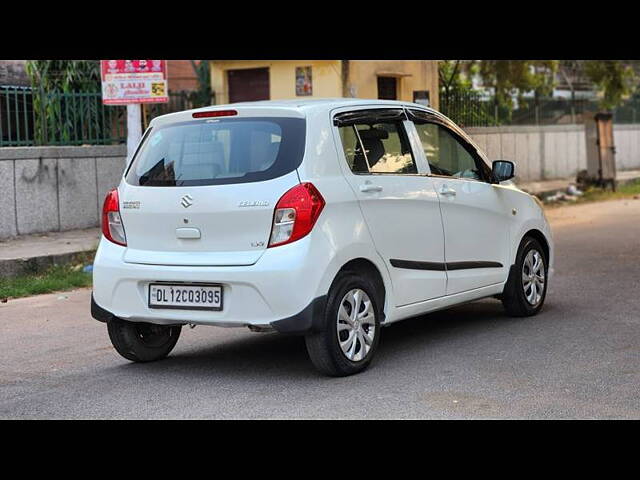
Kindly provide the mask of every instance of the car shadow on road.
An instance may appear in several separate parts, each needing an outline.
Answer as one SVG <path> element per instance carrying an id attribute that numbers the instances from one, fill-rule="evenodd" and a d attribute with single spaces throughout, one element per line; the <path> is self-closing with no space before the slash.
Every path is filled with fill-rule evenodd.
<path id="1" fill-rule="evenodd" d="M 211 344 L 203 345 L 204 339 L 200 338 L 194 343 L 182 348 L 179 343 L 175 351 L 164 361 L 142 364 L 123 364 L 118 367 L 136 370 L 141 373 L 166 376 L 209 377 L 213 375 L 218 379 L 230 378 L 234 380 L 264 378 L 308 379 L 322 377 L 315 370 L 307 355 L 303 337 L 282 335 L 275 333 L 259 333 L 241 332 L 233 338 L 216 342 L 215 333 L 211 335 Z M 383 329 L 376 367 L 382 369 L 387 362 L 393 362 L 408 354 L 453 341 L 462 337 L 474 337 L 477 333 L 506 328 L 520 320 L 507 317 L 500 303 L 494 299 L 475 302 L 401 321 Z"/>
<path id="2" fill-rule="evenodd" d="M 468 303 L 454 307 L 407 319 L 390 325 L 384 329 L 382 338 L 385 345 L 392 349 L 415 346 L 420 348 L 425 341 L 442 341 L 446 342 L 460 336 L 466 336 L 480 332 L 485 332 L 491 328 L 506 328 L 511 322 L 519 320 L 507 316 L 500 302 L 494 299 L 490 299 Z"/>

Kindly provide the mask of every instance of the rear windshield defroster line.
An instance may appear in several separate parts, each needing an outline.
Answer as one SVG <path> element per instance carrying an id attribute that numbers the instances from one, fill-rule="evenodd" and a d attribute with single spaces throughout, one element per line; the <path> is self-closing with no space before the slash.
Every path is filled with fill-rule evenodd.
<path id="1" fill-rule="evenodd" d="M 127 171 L 125 179 L 128 184 L 138 186 L 196 186 L 232 184 L 265 181 L 285 175 L 299 167 L 304 155 L 306 128 L 306 121 L 300 118 L 282 117 L 251 117 L 243 118 L 207 119 L 174 123 L 154 128 L 146 134 Z"/>

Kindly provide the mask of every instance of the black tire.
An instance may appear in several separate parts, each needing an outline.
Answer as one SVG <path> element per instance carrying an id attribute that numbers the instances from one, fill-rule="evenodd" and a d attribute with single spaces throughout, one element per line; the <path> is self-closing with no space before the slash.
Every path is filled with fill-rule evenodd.
<path id="1" fill-rule="evenodd" d="M 107 325 L 110 339 L 117 352 L 126 359 L 135 362 L 150 362 L 164 358 L 172 351 L 178 340 L 181 330 L 181 326 L 168 326 L 124 321 L 117 318 L 112 318 Z"/>
<path id="2" fill-rule="evenodd" d="M 504 307 L 508 315 L 515 317 L 522 317 L 535 315 L 539 312 L 543 305 L 545 300 L 548 284 L 548 260 L 544 250 L 539 241 L 532 237 L 527 236 L 522 241 L 518 251 L 515 264 L 511 269 L 510 273 L 501 298 Z M 544 262 L 544 280 L 542 292 L 538 301 L 533 304 L 528 300 L 525 291 L 523 281 L 523 273 L 524 263 L 527 256 L 533 250 L 538 251 Z"/>
<path id="3" fill-rule="evenodd" d="M 380 319 L 382 315 L 382 299 L 375 286 L 370 280 L 354 272 L 347 272 L 339 275 L 330 289 L 322 323 L 323 327 L 321 331 L 305 336 L 306 347 L 310 358 L 315 367 L 322 373 L 331 376 L 346 376 L 361 372 L 369 366 L 375 354 L 380 338 Z M 368 320 L 361 323 L 362 336 L 355 335 L 353 342 L 354 350 L 354 360 L 349 359 L 340 346 L 339 340 L 345 332 L 350 339 L 349 332 L 343 331 L 338 335 L 338 324 L 346 325 L 344 321 L 338 320 L 338 314 L 341 304 L 347 294 L 356 290 L 362 290 L 369 299 L 374 316 L 372 329 L 371 319 L 367 316 Z M 372 342 L 367 343 L 364 334 L 373 336 Z M 362 301 L 361 313 L 366 309 L 366 301 Z M 365 340 L 366 346 L 362 345 L 361 340 Z M 347 311 L 350 304 L 344 304 Z M 360 360 L 357 355 L 365 355 Z"/>

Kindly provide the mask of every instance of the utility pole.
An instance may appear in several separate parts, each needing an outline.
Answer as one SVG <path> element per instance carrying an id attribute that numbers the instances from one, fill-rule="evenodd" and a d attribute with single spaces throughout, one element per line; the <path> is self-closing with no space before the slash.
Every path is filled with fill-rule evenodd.
<path id="1" fill-rule="evenodd" d="M 349 86 L 349 66 L 350 68 L 349 60 L 341 60 L 341 73 L 342 95 L 344 97 L 351 97 Z"/>
<path id="2" fill-rule="evenodd" d="M 127 104 L 127 165 L 132 157 L 142 136 L 141 119 L 141 104 L 137 103 L 133 104 Z"/>
<path id="3" fill-rule="evenodd" d="M 106 105 L 126 105 L 127 119 L 127 152 L 126 165 L 130 162 L 142 137 L 142 104 L 151 101 L 155 103 L 167 103 L 169 99 L 168 95 L 167 60 L 101 60 L 102 103 Z"/>
<path id="4" fill-rule="evenodd" d="M 571 95 L 570 110 L 571 108 L 571 120 L 572 124 L 575 123 L 576 118 L 575 111 L 575 90 L 573 84 L 565 71 L 564 66 L 561 64 L 559 68 L 560 72 L 570 89 Z"/>

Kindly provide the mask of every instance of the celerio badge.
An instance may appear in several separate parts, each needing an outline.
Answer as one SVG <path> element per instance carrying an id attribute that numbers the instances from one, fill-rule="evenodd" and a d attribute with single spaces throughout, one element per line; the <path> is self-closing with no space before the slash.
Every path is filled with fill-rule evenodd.
<path id="1" fill-rule="evenodd" d="M 251 207 L 266 206 L 270 205 L 268 201 L 251 201 L 245 200 L 239 202 L 238 207 Z"/>

